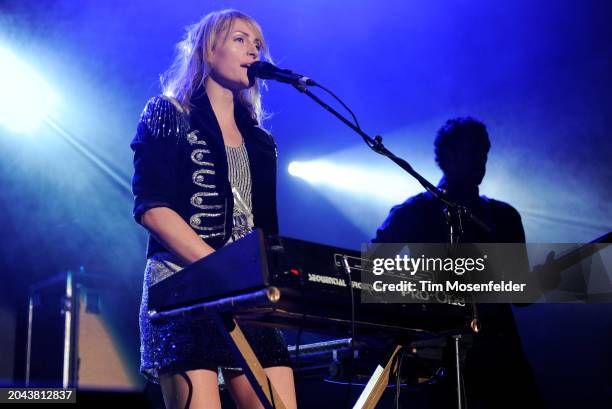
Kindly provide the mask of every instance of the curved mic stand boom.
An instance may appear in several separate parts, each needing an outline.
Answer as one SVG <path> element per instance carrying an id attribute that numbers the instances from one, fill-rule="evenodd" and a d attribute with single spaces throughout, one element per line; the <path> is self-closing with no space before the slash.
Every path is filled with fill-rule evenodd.
<path id="1" fill-rule="evenodd" d="M 293 85 L 296 89 L 305 94 L 361 136 L 367 146 L 375 152 L 388 158 L 417 180 L 424 188 L 445 205 L 446 219 L 450 229 L 449 239 L 451 244 L 458 243 L 463 230 L 462 225 L 462 217 L 466 217 L 471 221 L 489 233 L 490 229 L 486 224 L 472 213 L 470 209 L 447 198 L 444 193 L 412 168 L 412 166 L 405 160 L 397 156 L 384 146 L 382 138 L 379 134 L 374 138 L 365 133 L 361 128 L 351 122 L 329 105 L 302 85 Z"/>

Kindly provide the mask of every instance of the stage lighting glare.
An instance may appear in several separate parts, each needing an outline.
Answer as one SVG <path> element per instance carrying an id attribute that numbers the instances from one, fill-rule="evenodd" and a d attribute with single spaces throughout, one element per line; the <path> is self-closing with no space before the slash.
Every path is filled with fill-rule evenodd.
<path id="1" fill-rule="evenodd" d="M 372 172 L 368 171 L 361 166 L 335 164 L 329 161 L 317 160 L 306 162 L 291 162 L 288 169 L 289 173 L 293 176 L 301 178 L 309 182 L 332 187 L 343 190 L 360 191 L 366 191 L 370 189 L 371 184 L 376 184 L 377 175 Z"/>
<path id="2" fill-rule="evenodd" d="M 323 161 L 303 162 L 294 161 L 289 164 L 288 171 L 292 176 L 299 177 L 310 182 L 321 182 L 324 184 L 335 184 L 334 180 L 330 180 L 330 176 L 337 180 L 340 175 L 338 175 L 338 170 L 332 164 Z M 331 170 L 332 174 L 329 174 Z"/>
<path id="3" fill-rule="evenodd" d="M 387 203 L 396 203 L 405 199 L 407 192 L 417 191 L 415 186 L 411 186 L 409 178 L 400 173 L 395 173 L 383 168 L 369 168 L 363 165 L 343 164 L 322 160 L 303 162 L 294 161 L 289 164 L 288 171 L 291 175 L 305 180 L 311 184 L 337 191 L 342 191 L 366 198 L 370 198 Z"/>
<path id="4" fill-rule="evenodd" d="M 0 89 L 3 95 L 0 99 L 0 123 L 15 132 L 29 133 L 37 129 L 40 124 L 56 103 L 58 99 L 56 94 L 41 76 L 27 64 L 19 59 L 13 52 L 0 46 Z"/>

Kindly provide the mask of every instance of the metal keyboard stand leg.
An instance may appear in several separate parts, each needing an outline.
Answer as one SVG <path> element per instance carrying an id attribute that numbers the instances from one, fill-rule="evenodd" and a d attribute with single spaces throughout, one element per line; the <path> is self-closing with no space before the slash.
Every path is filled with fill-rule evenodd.
<path id="1" fill-rule="evenodd" d="M 353 407 L 353 409 L 374 409 L 389 382 L 390 373 L 396 373 L 397 366 L 396 357 L 398 353 L 403 347 L 400 345 L 396 345 L 392 353 L 386 363 L 384 368 L 379 364 L 372 375 L 357 401 Z"/>
<path id="2" fill-rule="evenodd" d="M 272 384 L 266 374 L 250 345 L 246 339 L 234 317 L 230 314 L 215 313 L 213 314 L 216 323 L 231 349 L 234 356 L 238 361 L 264 408 L 269 409 L 286 409 L 286 407 Z"/>

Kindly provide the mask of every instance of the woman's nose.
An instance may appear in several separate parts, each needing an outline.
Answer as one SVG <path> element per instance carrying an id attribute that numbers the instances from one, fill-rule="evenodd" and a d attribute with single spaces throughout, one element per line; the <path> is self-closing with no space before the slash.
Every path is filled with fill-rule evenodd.
<path id="1" fill-rule="evenodd" d="M 249 48 L 247 52 L 249 56 L 254 57 L 252 58 L 257 59 L 259 54 L 258 49 L 257 51 L 257 46 L 253 44 Z"/>

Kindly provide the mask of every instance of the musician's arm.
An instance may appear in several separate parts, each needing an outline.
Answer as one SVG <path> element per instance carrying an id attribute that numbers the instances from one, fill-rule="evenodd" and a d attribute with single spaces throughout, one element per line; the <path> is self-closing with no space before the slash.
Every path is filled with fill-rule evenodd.
<path id="1" fill-rule="evenodd" d="M 190 264 L 214 252 L 214 249 L 202 240 L 188 224 L 184 221 L 180 215 L 173 210 L 167 207 L 155 207 L 146 211 L 141 217 L 140 222 L 165 248 L 178 257 L 186 264 Z"/>
<path id="2" fill-rule="evenodd" d="M 517 210 L 509 205 L 509 213 L 506 218 L 510 227 L 509 233 L 505 240 L 508 243 L 516 243 L 517 246 L 512 255 L 512 264 L 517 272 L 522 272 L 522 275 L 511 277 L 523 282 L 530 283 L 530 288 L 534 286 L 537 288 L 536 277 L 529 276 L 530 266 L 526 245 L 526 237 L 520 214 Z M 542 294 L 537 291 L 531 292 L 531 302 L 516 303 L 512 303 L 513 306 L 521 308 L 532 305 Z"/>

